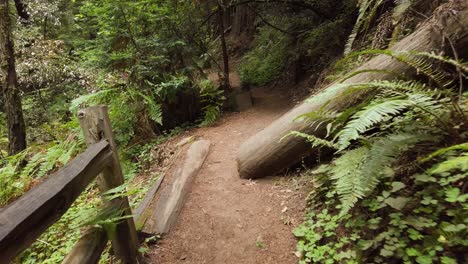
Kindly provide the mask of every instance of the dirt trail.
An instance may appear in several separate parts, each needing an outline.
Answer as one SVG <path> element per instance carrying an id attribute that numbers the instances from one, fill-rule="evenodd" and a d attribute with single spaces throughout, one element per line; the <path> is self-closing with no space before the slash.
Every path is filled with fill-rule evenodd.
<path id="1" fill-rule="evenodd" d="M 205 163 L 195 180 L 175 228 L 151 249 L 150 255 L 151 263 L 283 263 L 296 263 L 297 259 L 294 254 L 296 241 L 291 232 L 300 219 L 304 208 L 304 193 L 293 190 L 290 179 L 274 177 L 256 181 L 241 180 L 237 173 L 235 158 L 239 145 L 249 137 L 265 127 L 291 107 L 287 99 L 274 92 L 258 89 L 253 91 L 254 107 L 245 112 L 228 114 L 214 127 L 202 128 L 190 133 L 198 137 L 211 140 L 212 147 Z"/>

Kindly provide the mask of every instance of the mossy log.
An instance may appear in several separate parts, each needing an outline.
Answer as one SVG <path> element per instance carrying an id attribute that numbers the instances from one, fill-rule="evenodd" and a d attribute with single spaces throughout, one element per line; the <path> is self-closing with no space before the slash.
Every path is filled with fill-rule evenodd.
<path id="1" fill-rule="evenodd" d="M 311 154 L 315 151 L 304 139 L 296 137 L 289 137 L 279 140 L 291 131 L 298 131 L 315 135 L 319 137 L 324 137 L 326 126 L 310 127 L 310 123 L 297 120 L 298 116 L 324 108 L 328 110 L 339 111 L 355 106 L 369 96 L 369 92 L 361 91 L 350 92 L 348 87 L 340 90 L 335 93 L 329 93 L 334 84 L 321 91 L 328 93 L 320 95 L 323 100 L 313 100 L 301 104 L 285 114 L 263 130 L 253 136 L 241 145 L 237 157 L 238 168 L 240 177 L 246 179 L 253 178 L 259 178 L 272 175 L 299 162 L 302 158 Z M 463 54 L 468 38 L 468 2 L 461 0 L 455 0 L 436 9 L 434 15 L 423 24 L 413 33 L 395 44 L 391 49 L 397 51 L 424 51 L 449 50 L 448 38 Z M 411 67 L 385 55 L 379 55 L 370 60 L 356 70 L 375 69 L 385 70 L 387 72 L 411 74 L 413 71 Z M 362 83 L 377 80 L 389 80 L 396 78 L 394 74 L 367 72 L 349 78 L 343 83 Z"/>

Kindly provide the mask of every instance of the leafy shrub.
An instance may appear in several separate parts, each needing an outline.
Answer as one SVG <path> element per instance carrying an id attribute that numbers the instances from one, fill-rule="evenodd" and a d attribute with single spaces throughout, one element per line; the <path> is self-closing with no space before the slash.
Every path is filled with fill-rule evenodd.
<path id="1" fill-rule="evenodd" d="M 91 211 L 96 211 L 102 205 L 101 200 L 94 189 L 91 188 L 85 192 L 75 201 L 71 207 L 59 220 L 40 236 L 40 238 L 21 254 L 17 258 L 16 262 L 25 264 L 42 263 L 51 263 L 49 264 L 61 263 L 64 258 L 70 251 L 81 236 L 81 231 L 80 226 L 83 222 L 82 216 Z"/>
<path id="2" fill-rule="evenodd" d="M 254 48 L 244 56 L 239 67 L 240 77 L 243 83 L 255 85 L 264 85 L 278 78 L 282 72 L 288 59 L 288 49 L 291 43 L 291 38 L 283 33 L 265 26 L 259 29 L 260 33 L 254 43 Z"/>
<path id="3" fill-rule="evenodd" d="M 426 53 L 411 53 L 384 51 L 367 51 L 360 54 L 386 54 L 416 68 L 423 76 L 418 80 L 377 81 L 357 84 L 339 84 L 326 93 L 352 87 L 350 93 L 365 90 L 375 91 L 368 100 L 357 107 L 338 113 L 324 110 L 308 114 L 303 118 L 313 118 L 312 126 L 328 123 L 329 140 L 295 132 L 291 134 L 303 137 L 316 146 L 325 146 L 337 149 L 338 157 L 330 164 L 323 165 L 313 171 L 315 188 L 310 195 L 311 209 L 304 223 L 293 232 L 299 238 L 298 250 L 301 255 L 301 263 L 448 263 L 461 263 L 466 257 L 467 215 L 466 211 L 468 195 L 464 186 L 468 172 L 467 159 L 468 155 L 466 142 L 468 138 L 466 131 L 467 120 L 465 116 L 468 94 L 462 94 L 449 71 L 450 64 L 467 73 L 465 65 L 448 58 Z M 445 66 L 437 69 L 432 68 L 435 61 Z M 319 95 L 311 100 L 321 100 Z"/>
<path id="4" fill-rule="evenodd" d="M 11 200 L 21 195 L 30 188 L 32 184 L 56 169 L 61 167 L 66 164 L 69 160 L 76 155 L 82 145 L 82 141 L 70 136 L 68 140 L 53 142 L 46 146 L 35 147 L 31 147 L 22 152 L 15 155 L 0 159 L 1 168 L 0 169 L 0 184 L 1 188 L 0 197 L 0 206 L 4 206 Z M 36 153 L 28 159 L 27 164 L 23 166 L 25 160 L 30 153 Z"/>
<path id="5" fill-rule="evenodd" d="M 7 155 L 8 143 L 8 138 L 6 125 L 2 125 L 1 127 L 0 125 L 0 157 L 3 157 Z M 1 112 L 0 113 L 0 123 L 2 124 L 6 124 L 6 117 L 5 113 Z"/>
<path id="6" fill-rule="evenodd" d="M 32 179 L 27 179 L 21 178 L 17 172 L 27 152 L 23 151 L 15 155 L 4 158 L 0 160 L 1 167 L 0 170 L 0 206 L 5 206 L 12 199 L 20 195 L 24 192 L 25 187 Z"/>
<path id="7" fill-rule="evenodd" d="M 202 80 L 198 85 L 200 90 L 201 98 L 201 102 L 203 105 L 202 109 L 204 113 L 203 119 L 200 126 L 207 126 L 211 125 L 216 122 L 221 115 L 221 108 L 225 99 L 223 94 L 223 90 L 216 86 L 209 80 Z"/>
<path id="8" fill-rule="evenodd" d="M 143 112 L 147 112 L 149 118 L 158 124 L 161 124 L 162 118 L 161 104 L 157 96 L 153 93 L 151 89 L 140 90 L 131 85 L 127 84 L 123 79 L 118 76 L 109 74 L 104 78 L 98 80 L 99 90 L 79 96 L 72 101 L 69 108 L 72 113 L 76 113 L 79 108 L 84 108 L 91 105 L 104 104 L 108 106 L 109 111 L 109 115 L 115 135 L 115 140 L 123 146 L 130 142 L 134 137 L 137 124 L 137 116 Z"/>

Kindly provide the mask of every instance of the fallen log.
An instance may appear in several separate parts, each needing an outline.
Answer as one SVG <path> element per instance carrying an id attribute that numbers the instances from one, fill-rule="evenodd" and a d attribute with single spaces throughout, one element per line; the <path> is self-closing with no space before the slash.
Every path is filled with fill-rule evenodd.
<path id="1" fill-rule="evenodd" d="M 333 84 L 322 90 L 321 100 L 312 100 L 301 104 L 285 114 L 263 130 L 252 137 L 242 144 L 237 155 L 238 170 L 240 177 L 245 179 L 269 176 L 297 163 L 304 157 L 310 155 L 314 150 L 304 139 L 297 137 L 289 137 L 279 140 L 291 131 L 299 131 L 321 137 L 325 136 L 326 130 L 325 126 L 311 127 L 309 122 L 297 120 L 299 116 L 322 109 L 334 111 L 342 111 L 358 104 L 369 95 L 369 92 L 361 91 L 350 92 L 348 87 L 334 91 L 337 87 Z M 468 38 L 468 3 L 463 0 L 455 0 L 437 9 L 432 17 L 422 25 L 413 33 L 397 43 L 390 49 L 396 51 L 424 51 L 428 52 L 441 49 L 445 45 L 449 47 L 447 39 L 459 47 L 461 47 L 460 52 L 464 52 L 464 46 Z M 375 80 L 390 80 L 395 78 L 394 73 L 412 73 L 411 67 L 385 55 L 379 55 L 370 60 L 355 71 L 370 69 L 384 70 L 389 73 L 379 72 L 368 72 L 353 76 L 342 83 L 348 84 L 369 82 Z"/>
<path id="2" fill-rule="evenodd" d="M 160 189 L 166 175 L 162 175 L 154 185 L 150 189 L 136 210 L 134 220 L 141 235 L 146 236 L 167 233 L 171 227 L 176 221 L 184 202 L 185 197 L 193 179 L 203 164 L 209 151 L 210 142 L 206 140 L 200 140 L 192 143 L 194 137 L 188 137 L 175 146 L 178 148 L 174 158 L 176 159 L 183 160 L 183 164 L 177 163 L 171 163 L 171 167 L 180 166 L 176 170 L 168 175 L 167 183 Z M 106 245 L 108 238 L 103 228 L 93 227 L 87 230 L 62 262 L 62 264 L 94 263 L 98 263 L 102 252 Z"/>
<path id="3" fill-rule="evenodd" d="M 104 230 L 100 228 L 96 227 L 92 227 L 85 231 L 85 232 L 65 258 L 62 262 L 62 264 L 79 264 L 83 263 L 90 264 L 95 264 L 99 262 L 101 255 L 104 250 L 108 240 L 107 236 Z"/>
<path id="4" fill-rule="evenodd" d="M 184 154 L 179 161 L 181 162 L 173 164 L 172 169 L 164 179 L 159 189 L 151 200 L 146 208 L 138 219 L 138 223 L 142 226 L 142 232 L 146 234 L 167 234 L 176 221 L 184 203 L 192 182 L 202 166 L 208 154 L 210 146 L 210 141 L 206 140 L 198 140 L 188 146 L 184 150 Z"/>

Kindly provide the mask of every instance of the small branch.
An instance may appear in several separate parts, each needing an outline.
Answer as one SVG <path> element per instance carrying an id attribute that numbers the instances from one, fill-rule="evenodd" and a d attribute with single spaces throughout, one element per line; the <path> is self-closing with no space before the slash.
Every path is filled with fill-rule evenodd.
<path id="1" fill-rule="evenodd" d="M 271 27 L 285 34 L 295 36 L 296 34 L 289 32 L 278 27 L 272 24 L 265 19 L 264 18 L 263 16 L 252 7 L 249 5 L 247 5 L 254 13 L 257 16 L 262 20 L 262 22 Z"/>
<path id="2" fill-rule="evenodd" d="M 229 5 L 228 8 L 251 3 L 256 3 L 269 4 L 273 3 L 280 4 L 291 5 L 300 7 L 305 8 L 312 11 L 317 14 L 315 15 L 321 16 L 329 20 L 333 19 L 334 18 L 327 14 L 322 13 L 318 10 L 312 6 L 300 1 L 296 1 L 278 0 L 245 0 L 247 1 L 243 1 Z"/>
<path id="3" fill-rule="evenodd" d="M 123 9 L 124 8 L 120 5 L 118 6 L 119 10 L 121 13 L 123 17 L 125 24 L 126 24 L 128 33 L 132 42 L 132 43 L 137 51 L 139 51 L 139 46 L 138 46 L 129 22 L 127 19 L 125 12 Z"/>
<path id="4" fill-rule="evenodd" d="M 243 5 L 252 3 L 271 4 L 281 4 L 297 6 L 311 10 L 318 16 L 320 16 L 328 20 L 332 20 L 334 18 L 329 15 L 321 12 L 315 8 L 302 2 L 298 1 L 275 0 L 245 0 L 247 1 L 243 1 L 236 3 L 231 4 L 227 6 L 226 7 L 226 8 L 230 8 Z M 206 19 L 200 24 L 199 28 L 204 26 L 219 10 L 217 9 L 210 13 Z"/>

